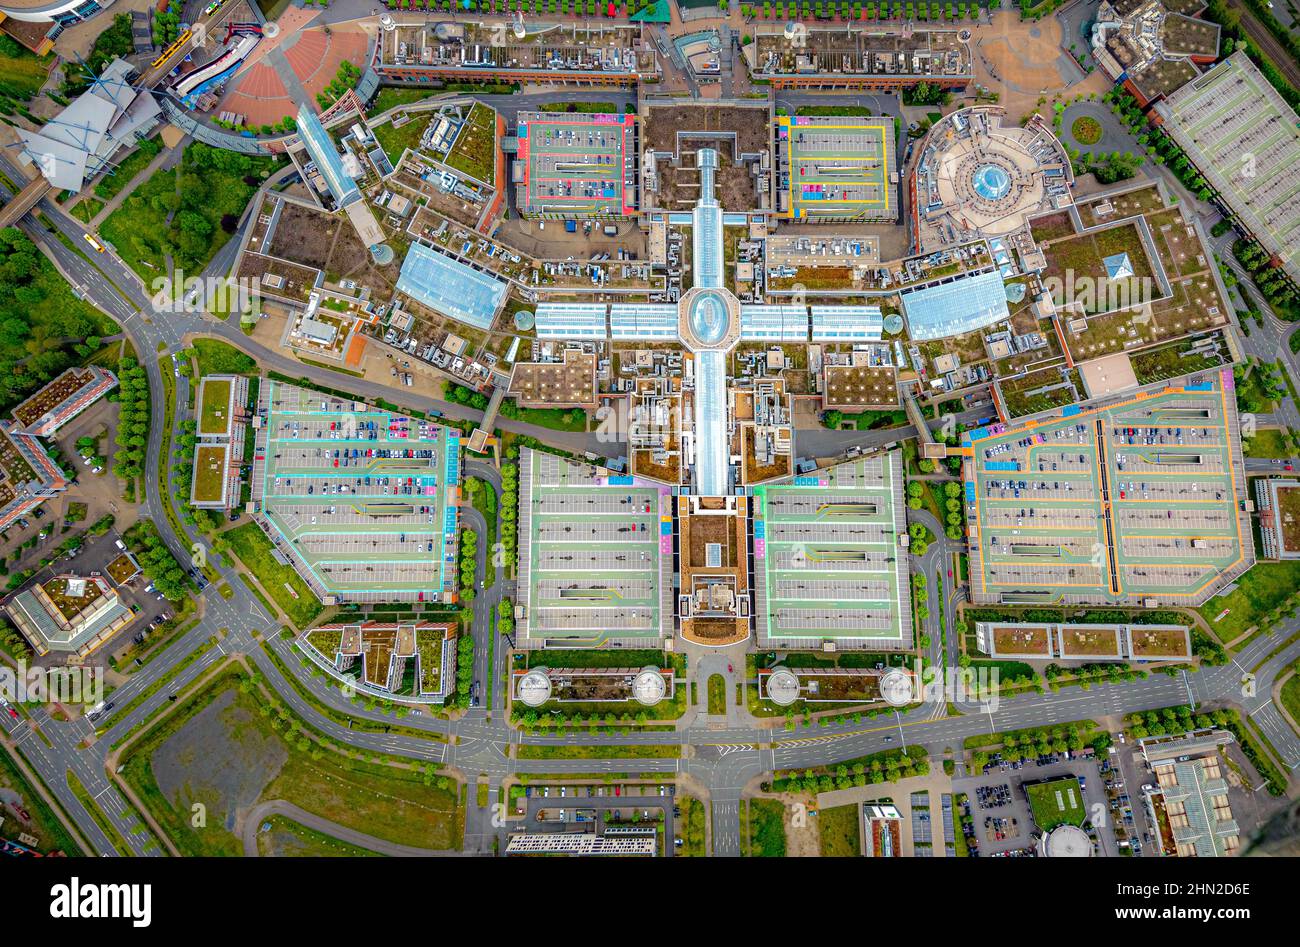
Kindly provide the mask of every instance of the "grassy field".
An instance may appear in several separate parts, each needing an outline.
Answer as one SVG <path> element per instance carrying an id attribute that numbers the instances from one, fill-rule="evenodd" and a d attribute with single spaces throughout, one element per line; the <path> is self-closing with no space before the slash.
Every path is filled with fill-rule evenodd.
<path id="1" fill-rule="evenodd" d="M 55 57 L 51 55 L 39 57 L 11 42 L 0 55 L 0 93 L 15 99 L 24 100 L 30 99 L 40 90 L 47 78 Z"/>
<path id="2" fill-rule="evenodd" d="M 432 90 L 420 88 L 399 88 L 391 87 L 381 89 L 378 94 L 372 107 L 367 110 L 368 114 L 379 114 L 393 107 L 418 102 L 437 94 L 439 90 Z"/>
<path id="3" fill-rule="evenodd" d="M 30 821 L 25 823 L 19 820 L 11 810 L 6 810 L 4 823 L 0 828 L 0 838 L 16 842 L 20 834 L 32 835 L 38 839 L 35 849 L 43 854 L 59 852 L 69 856 L 77 856 L 85 854 L 66 829 L 63 823 L 31 784 L 25 779 L 7 749 L 0 749 L 0 788 L 14 794 L 30 817 Z"/>
<path id="4" fill-rule="evenodd" d="M 725 680 L 721 674 L 713 674 L 707 680 L 707 712 L 711 715 L 722 715 L 726 713 L 725 687 Z"/>
<path id="5" fill-rule="evenodd" d="M 187 146 L 181 166 L 155 172 L 140 184 L 99 227 L 100 236 L 114 246 L 120 256 L 149 286 L 164 273 L 168 256 L 174 266 L 196 276 L 230 238 L 236 228 L 239 216 L 256 191 L 256 182 L 275 167 L 277 160 L 237 155 L 196 142 Z"/>
<path id="6" fill-rule="evenodd" d="M 258 849 L 260 857 L 380 857 L 374 852 L 342 841 L 281 816 L 273 816 L 266 820 L 267 830 L 258 832 Z"/>
<path id="7" fill-rule="evenodd" d="M 1300 724 L 1300 670 L 1288 679 L 1281 689 L 1281 695 L 1282 705 L 1296 722 Z M 1296 665 L 1299 670 L 1300 665 Z"/>
<path id="8" fill-rule="evenodd" d="M 755 799 L 743 804 L 748 806 L 748 854 L 752 857 L 785 857 L 787 850 L 787 842 L 783 823 L 784 807 L 778 800 Z"/>
<path id="9" fill-rule="evenodd" d="M 256 523 L 250 522 L 221 534 L 230 542 L 232 550 L 254 576 L 279 607 L 300 630 L 306 627 L 319 615 L 323 608 L 319 600 L 293 568 L 280 564 L 273 558 L 271 542 Z M 296 599 L 289 591 L 286 584 L 297 594 Z"/>
<path id="10" fill-rule="evenodd" d="M 1082 792 L 1077 777 L 1071 776 L 1025 787 L 1035 822 L 1045 833 L 1062 824 L 1082 825 L 1086 817 Z"/>
<path id="11" fill-rule="evenodd" d="M 489 185 L 494 183 L 495 174 L 494 159 L 494 148 L 496 132 L 495 113 L 489 108 L 479 103 L 475 103 L 465 121 L 445 162 L 448 166 L 461 171 Z"/>
<path id="12" fill-rule="evenodd" d="M 858 857 L 861 852 L 861 824 L 859 816 L 859 808 L 855 803 L 821 810 L 818 816 L 820 833 L 820 852 L 823 857 Z"/>
<path id="13" fill-rule="evenodd" d="M 1248 457 L 1269 459 L 1290 457 L 1291 453 L 1287 446 L 1287 442 L 1281 430 L 1270 428 L 1268 429 L 1258 429 L 1255 437 L 1243 438 L 1242 444 L 1244 456 Z"/>
<path id="14" fill-rule="evenodd" d="M 434 849 L 459 848 L 463 831 L 462 815 L 454 791 L 424 784 L 422 773 L 364 761 L 321 749 L 302 734 L 283 734 L 280 719 L 264 713 L 265 696 L 240 673 L 232 671 L 219 677 L 146 732 L 123 756 L 121 773 L 184 855 L 241 855 L 243 841 L 233 833 L 235 810 L 280 798 L 333 822 L 390 841 Z M 206 806 L 206 825 L 191 827 L 191 811 L 196 802 Z M 169 794 L 161 784 L 174 785 Z"/>
<path id="15" fill-rule="evenodd" d="M 148 165 L 162 150 L 162 143 L 157 135 L 140 143 L 136 149 L 116 166 L 113 174 L 105 175 L 94 187 L 95 195 L 105 202 L 109 201 L 129 185 L 135 176 L 145 169 Z"/>
<path id="16" fill-rule="evenodd" d="M 198 377 L 210 374 L 251 374 L 258 372 L 258 366 L 252 358 L 227 342 L 217 339 L 198 338 L 192 342 L 198 369 Z"/>
<path id="17" fill-rule="evenodd" d="M 1236 582 L 1237 588 L 1230 594 L 1213 598 L 1197 609 L 1215 635 L 1225 643 L 1237 637 L 1251 627 L 1258 625 L 1269 612 L 1283 603 L 1300 589 L 1300 560 L 1274 562 L 1259 562 Z M 1226 610 L 1226 614 L 1221 620 L 1215 621 Z"/>
<path id="18" fill-rule="evenodd" d="M 69 212 L 75 218 L 85 224 L 89 224 L 99 213 L 104 208 L 104 203 L 92 197 L 86 197 L 73 206 Z"/>

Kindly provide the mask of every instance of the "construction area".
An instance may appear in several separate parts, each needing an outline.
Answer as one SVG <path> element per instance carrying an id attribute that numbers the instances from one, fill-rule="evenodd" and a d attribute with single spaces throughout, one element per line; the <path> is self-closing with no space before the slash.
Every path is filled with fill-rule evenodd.
<path id="1" fill-rule="evenodd" d="M 668 487 L 625 476 L 608 476 L 602 469 L 526 448 L 521 452 L 518 525 L 521 544 L 518 581 L 523 613 L 516 626 L 518 648 L 618 646 L 660 648 L 673 631 L 672 575 L 673 559 L 671 492 Z"/>
<path id="2" fill-rule="evenodd" d="M 271 539 L 277 554 L 293 566 L 324 602 L 454 602 L 458 579 L 456 563 L 457 511 L 460 479 L 459 432 L 430 422 L 267 379 L 260 389 L 258 413 L 265 420 L 257 434 L 252 491 L 256 519 Z"/>
<path id="3" fill-rule="evenodd" d="M 637 212 L 637 135 L 635 115 L 625 114 L 521 112 L 516 118 L 518 148 L 513 169 L 517 206 L 524 215 L 559 218 L 628 216 Z"/>
<path id="4" fill-rule="evenodd" d="M 904 484 L 901 452 L 877 453 L 782 483 L 754 487 L 753 554 L 759 647 L 907 650 L 912 646 L 912 626 L 907 559 Z"/>
<path id="5" fill-rule="evenodd" d="M 776 116 L 777 167 L 777 210 L 778 216 L 803 222 L 864 220 L 893 221 L 899 214 L 892 192 L 896 181 L 893 141 L 893 120 L 889 117 L 815 116 Z"/>
<path id="6" fill-rule="evenodd" d="M 1062 416 L 1013 428 L 998 424 L 962 435 L 969 452 L 964 470 L 973 596 L 975 603 L 1156 604 L 1198 605 L 1254 564 L 1254 553 L 1248 514 L 1243 511 L 1245 481 L 1231 370 L 1226 369 L 1203 382 L 1143 393 L 1089 411 L 1066 407 Z"/>

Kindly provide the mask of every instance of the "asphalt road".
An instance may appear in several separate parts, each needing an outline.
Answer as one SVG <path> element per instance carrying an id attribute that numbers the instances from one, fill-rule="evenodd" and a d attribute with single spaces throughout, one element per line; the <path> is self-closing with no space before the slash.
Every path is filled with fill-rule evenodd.
<path id="1" fill-rule="evenodd" d="M 859 725 L 847 720 L 792 735 L 749 722 L 715 729 L 691 716 L 679 731 L 619 734 L 574 731 L 563 737 L 531 737 L 511 728 L 504 718 L 502 688 L 496 684 L 491 705 L 452 721 L 424 714 L 402 718 L 401 729 L 427 731 L 429 738 L 345 726 L 316 708 L 322 704 L 355 721 L 395 725 L 397 717 L 353 705 L 335 686 L 304 674 L 299 680 L 310 702 L 286 679 L 258 641 L 263 637 L 292 674 L 301 666 L 290 642 L 277 635 L 278 625 L 230 568 L 217 567 L 220 577 L 201 596 L 201 622 L 136 673 L 111 696 L 115 708 L 95 723 L 106 730 L 95 739 L 87 720 L 55 720 L 42 708 L 11 730 L 7 718 L 2 724 L 87 839 L 102 854 L 115 854 L 114 843 L 67 786 L 67 773 L 74 773 L 133 854 L 160 853 L 105 767 L 113 745 L 166 706 L 170 698 L 232 655 L 245 655 L 285 704 L 317 731 L 353 747 L 446 765 L 472 781 L 484 775 L 494 790 L 508 774 L 614 772 L 689 776 L 709 793 L 714 855 L 737 855 L 741 849 L 738 799 L 751 781 L 768 772 L 827 764 L 902 745 L 924 745 L 936 755 L 981 732 L 1048 725 L 1185 703 L 1233 703 L 1248 712 L 1292 770 L 1300 766 L 1300 743 L 1270 701 L 1273 680 L 1300 657 L 1300 640 L 1269 656 L 1271 650 L 1300 629 L 1294 616 L 1247 648 L 1230 665 L 1172 677 L 1157 673 L 1145 680 L 1013 697 L 954 717 L 935 718 L 933 706 L 921 706 L 897 717 Z M 187 313 L 153 313 L 133 276 L 109 253 L 97 255 L 94 267 L 55 239 L 41 239 L 41 246 L 99 306 L 118 317 L 149 372 L 154 418 L 165 417 L 161 372 L 153 353 L 177 349 L 186 333 L 201 332 L 225 338 L 254 355 L 264 366 L 356 391 L 360 397 L 394 396 L 385 386 L 339 378 L 252 344 L 237 328 Z M 680 744 L 680 759 L 521 760 L 510 757 L 511 744 L 559 745 Z M 198 535 L 174 533 L 155 492 L 161 457 L 162 424 L 152 425 L 143 515 L 153 520 L 165 542 L 185 562 Z M 476 673 L 487 689 L 487 605 L 509 588 L 499 577 L 492 594 L 475 603 Z M 488 851 L 493 830 L 485 811 L 473 806 L 467 817 L 466 848 L 475 854 Z M 908 427 L 885 432 L 852 433 L 842 442 L 870 446 L 909 436 Z M 82 229 L 47 201 L 43 211 L 76 245 Z M 472 419 L 475 413 L 436 400 L 405 397 L 402 401 Z M 564 447 L 574 441 L 556 432 L 524 426 L 528 433 Z M 1242 686 L 1246 671 L 1262 661 L 1251 687 Z M 492 673 L 499 673 L 503 650 L 497 642 Z M 229 600 L 214 592 L 223 581 L 233 592 Z M 181 668 L 187 657 L 215 639 L 198 658 Z M 1285 350 L 1284 334 L 1292 329 L 1277 325 L 1277 340 Z M 37 237 L 39 229 L 28 216 L 23 225 Z M 135 707 L 132 702 L 165 681 Z M 924 560 L 936 570 L 935 552 Z M 493 482 L 485 468 L 474 472 Z"/>

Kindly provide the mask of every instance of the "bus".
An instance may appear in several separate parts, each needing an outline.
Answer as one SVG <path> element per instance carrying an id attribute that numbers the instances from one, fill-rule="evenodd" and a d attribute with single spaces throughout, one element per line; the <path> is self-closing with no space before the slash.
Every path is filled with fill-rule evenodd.
<path id="1" fill-rule="evenodd" d="M 225 0 L 214 0 L 206 6 L 203 11 L 203 16 L 208 16 L 217 11 L 223 4 Z"/>
<path id="2" fill-rule="evenodd" d="M 96 239 L 91 235 L 87 233 L 83 235 L 85 240 L 96 252 L 105 253 L 105 247 Z"/>

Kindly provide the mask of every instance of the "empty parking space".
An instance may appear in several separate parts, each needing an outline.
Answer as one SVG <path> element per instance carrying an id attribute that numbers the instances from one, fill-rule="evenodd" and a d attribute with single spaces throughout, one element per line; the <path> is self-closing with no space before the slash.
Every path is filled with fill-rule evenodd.
<path id="1" fill-rule="evenodd" d="M 1230 371 L 1209 383 L 1151 393 L 1113 405 L 1011 429 L 996 425 L 969 433 L 970 456 L 965 471 L 971 550 L 978 600 L 1136 603 L 1149 597 L 1196 605 L 1253 562 L 1250 534 L 1242 505 L 1244 478 Z"/>
<path id="2" fill-rule="evenodd" d="M 521 558 L 519 582 L 527 615 L 519 627 L 522 644 L 541 647 L 548 640 L 567 645 L 597 645 L 628 642 L 658 642 L 665 623 L 671 621 L 671 498 L 667 489 L 630 478 L 603 476 L 591 465 L 572 462 L 544 452 L 527 450 L 521 456 L 520 518 Z"/>
<path id="3" fill-rule="evenodd" d="M 755 576 L 761 647 L 782 643 L 809 648 L 833 640 L 837 647 L 906 648 L 912 638 L 905 551 L 900 551 L 899 538 L 904 531 L 901 460 L 895 451 L 828 468 L 790 482 L 757 487 L 754 532 Z"/>

